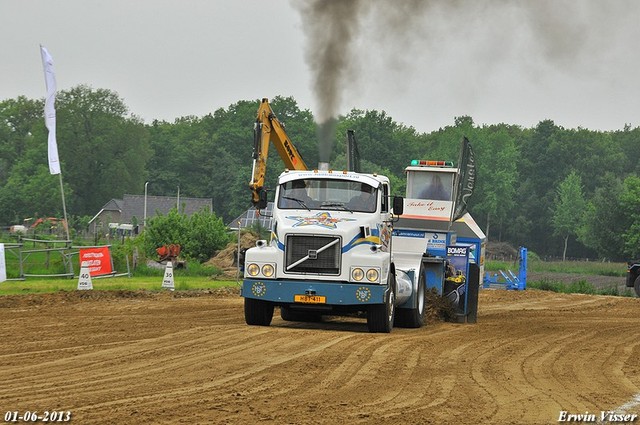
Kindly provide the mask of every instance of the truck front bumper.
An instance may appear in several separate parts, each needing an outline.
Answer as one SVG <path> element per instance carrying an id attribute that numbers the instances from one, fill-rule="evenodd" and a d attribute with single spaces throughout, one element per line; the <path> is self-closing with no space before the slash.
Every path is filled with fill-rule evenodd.
<path id="1" fill-rule="evenodd" d="M 385 302 L 385 293 L 388 285 L 377 285 L 361 283 L 328 282 L 314 281 L 284 280 L 274 280 L 244 279 L 241 294 L 244 297 L 264 300 L 284 305 L 292 304 L 326 306 L 335 305 L 352 306 L 374 304 L 381 304 Z"/>

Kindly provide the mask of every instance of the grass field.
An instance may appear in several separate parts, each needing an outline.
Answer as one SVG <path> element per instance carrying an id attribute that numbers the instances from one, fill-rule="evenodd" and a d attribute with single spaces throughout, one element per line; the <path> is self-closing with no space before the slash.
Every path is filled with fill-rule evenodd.
<path id="1" fill-rule="evenodd" d="M 610 276 L 625 277 L 627 268 L 626 263 L 591 261 L 551 261 L 530 260 L 527 264 L 528 272 L 568 273 L 591 275 Z M 514 271 L 518 271 L 518 265 L 516 262 L 498 261 L 487 261 L 485 268 L 486 271 L 494 271 L 510 269 Z"/>
<path id="2" fill-rule="evenodd" d="M 7 281 L 0 283 L 0 295 L 9 295 L 35 293 L 48 293 L 62 291 L 75 291 L 78 286 L 78 279 L 46 278 L 29 278 L 23 281 Z M 105 278 L 92 278 L 92 285 L 94 290 L 166 290 L 162 287 L 163 275 L 159 276 L 145 276 Z M 182 276 L 175 274 L 174 283 L 176 290 L 202 290 L 238 286 L 236 281 L 215 280 L 209 277 L 197 276 Z"/>

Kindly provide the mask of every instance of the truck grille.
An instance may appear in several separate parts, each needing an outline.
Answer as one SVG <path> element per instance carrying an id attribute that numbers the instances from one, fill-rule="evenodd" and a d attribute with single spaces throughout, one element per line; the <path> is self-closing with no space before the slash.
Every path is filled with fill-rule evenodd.
<path id="1" fill-rule="evenodd" d="M 288 235 L 286 239 L 285 250 L 286 263 L 285 272 L 292 273 L 340 275 L 341 245 L 340 238 L 334 237 L 307 235 Z"/>

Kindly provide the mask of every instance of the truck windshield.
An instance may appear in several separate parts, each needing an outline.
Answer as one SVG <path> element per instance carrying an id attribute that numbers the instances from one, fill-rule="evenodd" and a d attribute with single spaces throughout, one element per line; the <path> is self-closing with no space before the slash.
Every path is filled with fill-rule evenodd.
<path id="1" fill-rule="evenodd" d="M 278 208 L 285 209 L 330 210 L 340 210 L 352 212 L 375 212 L 377 208 L 377 201 L 378 189 L 365 183 L 343 180 L 301 179 L 291 181 L 280 185 Z"/>

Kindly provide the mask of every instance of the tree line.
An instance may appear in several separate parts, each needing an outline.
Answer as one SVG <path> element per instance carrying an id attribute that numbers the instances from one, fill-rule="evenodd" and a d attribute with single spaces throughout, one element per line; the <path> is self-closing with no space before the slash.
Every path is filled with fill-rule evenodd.
<path id="1" fill-rule="evenodd" d="M 569 256 L 618 260 L 640 256 L 640 127 L 603 132 L 581 128 L 566 129 L 547 119 L 530 128 L 507 124 L 476 125 L 470 116 L 455 117 L 452 124 L 426 134 L 396 121 L 383 111 L 354 109 L 338 118 L 331 160 L 332 169 L 344 169 L 346 162 L 346 130 L 355 130 L 363 171 L 389 175 L 395 194 L 405 194 L 404 168 L 414 159 L 457 160 L 462 138 L 467 136 L 475 151 L 478 169 L 477 186 L 468 208 L 489 239 L 526 247 L 543 256 Z M 250 207 L 249 181 L 252 167 L 253 125 L 260 100 L 242 100 L 201 117 L 185 116 L 171 122 L 155 120 L 148 125 L 132 113 L 116 92 L 81 85 L 58 93 L 56 99 L 58 147 L 70 224 L 79 231 L 111 198 L 122 198 L 123 194 L 142 194 L 147 181 L 149 195 L 173 196 L 179 187 L 181 196 L 213 198 L 214 213 L 227 223 Z M 28 217 L 62 216 L 59 179 L 48 172 L 46 132 L 43 117 L 43 100 L 21 97 L 0 101 L 0 225 L 20 224 Z M 311 111 L 299 108 L 293 97 L 273 97 L 270 104 L 309 166 L 318 164 L 317 128 Z M 267 187 L 273 188 L 283 165 L 276 153 L 269 156 Z"/>

